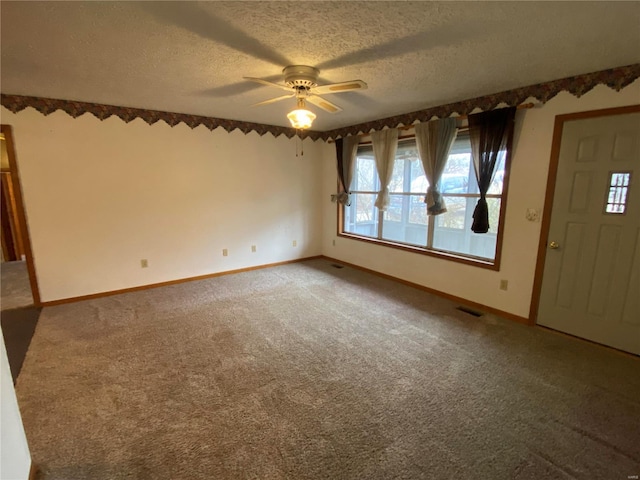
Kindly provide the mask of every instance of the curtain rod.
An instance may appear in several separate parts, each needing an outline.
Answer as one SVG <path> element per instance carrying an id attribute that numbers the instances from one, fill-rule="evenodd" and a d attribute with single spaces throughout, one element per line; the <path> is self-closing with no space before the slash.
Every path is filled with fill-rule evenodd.
<path id="1" fill-rule="evenodd" d="M 516 106 L 517 110 L 534 108 L 536 105 L 533 103 L 526 103 Z M 414 124 L 406 125 L 401 127 L 397 127 L 398 130 L 408 130 L 414 128 Z M 465 115 L 460 115 L 456 117 L 446 117 L 449 118 L 453 118 L 463 120 L 468 118 L 468 114 L 463 114 Z M 370 135 L 371 131 L 367 133 L 357 134 L 356 136 L 361 137 Z M 399 137 L 399 139 L 406 138 L 411 138 L 413 135 L 403 137 Z M 335 143 L 335 140 L 330 139 L 327 143 Z"/>

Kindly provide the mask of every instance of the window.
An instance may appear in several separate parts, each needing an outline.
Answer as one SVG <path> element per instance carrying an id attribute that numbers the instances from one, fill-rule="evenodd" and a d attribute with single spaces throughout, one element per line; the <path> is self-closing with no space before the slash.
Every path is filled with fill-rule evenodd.
<path id="1" fill-rule="evenodd" d="M 424 198 L 428 185 L 414 138 L 399 142 L 390 188 L 390 204 L 385 212 L 381 212 L 374 206 L 379 184 L 372 147 L 367 144 L 359 147 L 356 162 L 356 168 L 351 190 L 351 206 L 343 206 L 341 233 L 365 238 L 383 243 L 403 246 L 436 254 L 447 254 L 476 260 L 483 264 L 494 264 L 496 253 L 505 169 L 505 154 L 500 155 L 493 181 L 487 195 L 491 230 L 485 234 L 476 234 L 471 231 L 472 215 L 480 195 L 471 158 L 471 148 L 468 134 L 460 133 L 451 149 L 446 167 L 440 181 L 440 190 L 445 200 L 447 212 L 437 216 L 428 216 Z"/>
<path id="2" fill-rule="evenodd" d="M 631 174 L 630 172 L 611 172 L 610 174 L 608 195 L 605 210 L 606 213 L 615 214 L 624 214 L 626 207 L 628 190 Z"/>

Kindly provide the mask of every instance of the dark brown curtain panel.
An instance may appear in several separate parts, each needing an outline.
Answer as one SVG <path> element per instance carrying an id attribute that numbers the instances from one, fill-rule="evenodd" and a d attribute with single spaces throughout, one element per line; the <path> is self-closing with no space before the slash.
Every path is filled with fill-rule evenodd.
<path id="1" fill-rule="evenodd" d="M 487 233 L 490 227 L 486 195 L 495 174 L 495 167 L 502 151 L 506 155 L 505 162 L 509 162 L 516 107 L 510 107 L 493 110 L 471 115 L 468 118 L 472 157 L 480 193 L 480 197 L 474 211 L 471 230 L 476 233 Z"/>
<path id="2" fill-rule="evenodd" d="M 344 139 L 340 138 L 335 141 L 337 163 L 338 185 L 338 197 L 348 194 L 348 191 L 345 185 L 345 180 L 344 176 L 345 170 L 344 170 L 343 147 L 343 140 Z M 345 202 L 339 202 L 342 203 L 347 203 Z"/>
<path id="3" fill-rule="evenodd" d="M 357 136 L 349 136 L 335 140 L 336 150 L 338 182 L 338 193 L 332 196 L 332 201 L 340 203 L 344 205 L 350 205 L 350 189 L 355 168 L 355 164 L 359 140 Z"/>

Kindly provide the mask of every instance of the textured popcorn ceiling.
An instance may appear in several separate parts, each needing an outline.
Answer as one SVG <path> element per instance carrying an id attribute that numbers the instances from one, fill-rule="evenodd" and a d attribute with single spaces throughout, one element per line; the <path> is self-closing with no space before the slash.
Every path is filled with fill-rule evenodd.
<path id="1" fill-rule="evenodd" d="M 294 99 L 256 108 L 249 105 L 284 94 L 280 90 L 245 81 L 242 76 L 262 77 L 280 83 L 282 67 L 291 64 L 307 64 L 320 68 L 321 84 L 362 78 L 370 89 L 326 96 L 345 110 L 334 115 L 310 106 L 317 114 L 314 130 L 327 130 L 555 79 L 640 62 L 640 2 L 285 2 L 1 2 L 1 93 L 39 96 L 185 113 L 287 126 L 286 113 L 294 107 Z"/>

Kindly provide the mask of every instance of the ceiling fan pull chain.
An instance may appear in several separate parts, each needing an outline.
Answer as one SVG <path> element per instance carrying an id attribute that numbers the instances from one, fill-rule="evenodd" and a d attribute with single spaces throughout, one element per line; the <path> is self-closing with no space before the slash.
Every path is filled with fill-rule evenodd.
<path id="1" fill-rule="evenodd" d="M 296 157 L 303 156 L 304 154 L 303 147 L 302 134 L 303 130 L 301 129 L 296 129 L 295 139 Z M 298 138 L 300 141 L 300 154 L 298 154 Z"/>

